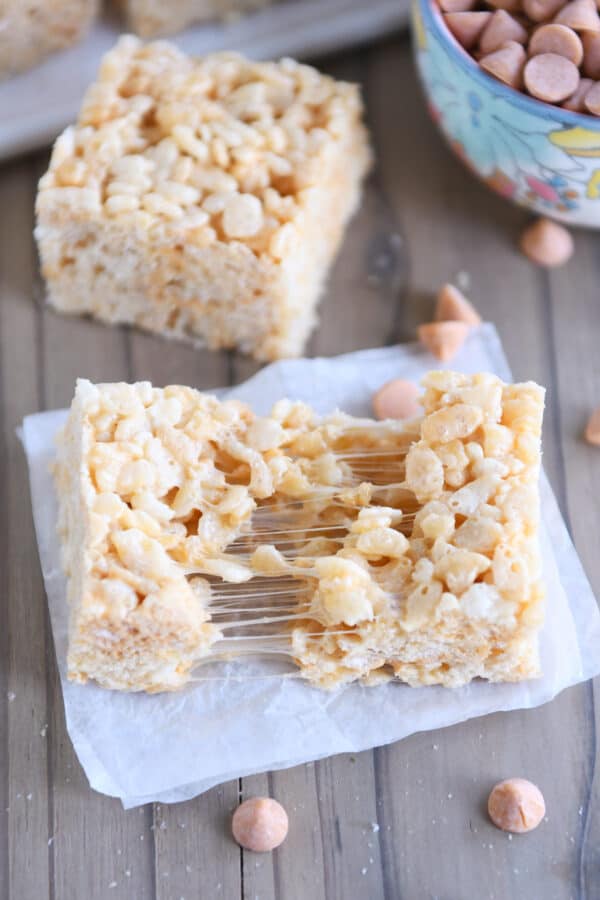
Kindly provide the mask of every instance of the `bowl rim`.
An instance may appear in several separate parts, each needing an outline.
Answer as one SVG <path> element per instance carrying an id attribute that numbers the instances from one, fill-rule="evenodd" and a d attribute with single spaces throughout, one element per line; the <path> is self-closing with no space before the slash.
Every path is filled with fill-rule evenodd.
<path id="1" fill-rule="evenodd" d="M 600 132 L 600 117 L 568 110 L 539 100 L 515 89 L 494 78 L 483 70 L 473 58 L 459 43 L 444 22 L 441 11 L 435 0 L 414 0 L 424 13 L 424 18 L 438 35 L 443 43 L 447 45 L 453 56 L 461 67 L 485 88 L 501 95 L 510 102 L 530 113 L 546 118 L 556 118 L 567 123 L 575 124 L 588 130 Z"/>

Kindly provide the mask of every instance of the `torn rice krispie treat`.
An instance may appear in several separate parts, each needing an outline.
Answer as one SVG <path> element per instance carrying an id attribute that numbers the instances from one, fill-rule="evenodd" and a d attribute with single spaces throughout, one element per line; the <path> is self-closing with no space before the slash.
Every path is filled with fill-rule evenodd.
<path id="1" fill-rule="evenodd" d="M 66 130 L 55 145 L 49 169 L 40 182 L 37 204 L 37 236 L 50 303 L 64 313 L 89 313 L 107 322 L 129 322 L 167 336 L 188 337 L 215 347 L 237 347 L 263 360 L 300 354 L 315 322 L 315 308 L 347 222 L 359 203 L 361 182 L 371 159 L 358 89 L 290 60 L 273 63 L 252 62 L 232 53 L 219 53 L 194 61 L 167 43 L 143 44 L 127 36 L 104 59 L 97 82 L 88 90 L 77 125 Z"/>
<path id="2" fill-rule="evenodd" d="M 68 47 L 76 43 L 84 36 L 97 13 L 98 0 L 19 0 L 4 0 L 0 5 L 0 78 L 31 68 L 51 53 Z"/>
<path id="3" fill-rule="evenodd" d="M 477 677 L 498 681 L 521 680 L 539 675 L 537 637 L 544 613 L 538 540 L 538 487 L 543 391 L 536 384 L 504 385 L 496 376 L 434 372 L 425 377 L 424 416 L 410 422 L 361 420 L 339 412 L 320 418 L 304 404 L 281 400 L 268 417 L 256 417 L 248 407 L 175 386 L 157 390 L 147 383 L 96 386 L 81 380 L 60 443 L 56 473 L 60 507 L 60 527 L 71 608 L 69 676 L 119 689 L 158 691 L 184 686 L 200 661 L 260 653 L 286 655 L 312 683 L 328 689 L 356 679 L 371 683 L 395 677 L 411 685 L 461 685 Z"/>
<path id="4" fill-rule="evenodd" d="M 124 10 L 130 27 L 135 33 L 144 38 L 149 38 L 176 33 L 193 23 L 220 18 L 228 18 L 267 6 L 275 0 L 171 0 L 170 4 L 162 0 L 116 0 Z"/>

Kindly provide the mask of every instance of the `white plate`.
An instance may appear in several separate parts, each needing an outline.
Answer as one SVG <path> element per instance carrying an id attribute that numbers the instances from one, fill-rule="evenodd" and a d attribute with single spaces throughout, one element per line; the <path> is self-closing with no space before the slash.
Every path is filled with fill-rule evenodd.
<path id="1" fill-rule="evenodd" d="M 268 58 L 289 55 L 300 57 L 313 56 L 353 44 L 362 43 L 387 33 L 406 23 L 408 12 L 408 0 L 304 0 L 289 0 L 229 23 L 191 28 L 172 39 L 186 52 L 197 55 L 223 48 L 237 50 L 255 58 Z M 101 57 L 115 42 L 119 33 L 119 24 L 113 19 L 107 18 L 97 24 L 83 43 L 53 56 L 33 70 L 0 83 L 0 160 L 49 143 L 67 124 L 75 119 L 84 90 L 94 77 Z"/>

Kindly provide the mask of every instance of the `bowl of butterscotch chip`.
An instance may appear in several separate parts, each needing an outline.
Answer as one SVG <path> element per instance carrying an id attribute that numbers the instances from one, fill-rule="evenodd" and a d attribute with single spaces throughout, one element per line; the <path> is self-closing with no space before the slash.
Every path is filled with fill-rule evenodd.
<path id="1" fill-rule="evenodd" d="M 412 17 L 415 58 L 431 115 L 454 152 L 493 190 L 518 204 L 573 225 L 600 227 L 600 17 L 594 0 L 460 0 L 413 0 Z"/>

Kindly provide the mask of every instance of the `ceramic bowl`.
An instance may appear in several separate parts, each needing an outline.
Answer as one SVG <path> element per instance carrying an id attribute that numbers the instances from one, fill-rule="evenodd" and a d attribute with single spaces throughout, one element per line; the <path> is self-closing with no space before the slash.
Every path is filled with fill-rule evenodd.
<path id="1" fill-rule="evenodd" d="M 507 86 L 485 73 L 449 32 L 433 0 L 413 0 L 412 15 L 414 53 L 431 115 L 456 155 L 493 190 L 514 202 L 572 225 L 600 228 L 600 118 L 571 112 L 539 101 Z"/>

